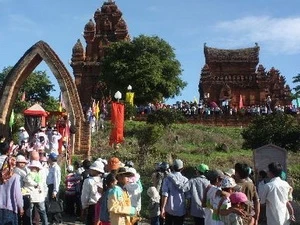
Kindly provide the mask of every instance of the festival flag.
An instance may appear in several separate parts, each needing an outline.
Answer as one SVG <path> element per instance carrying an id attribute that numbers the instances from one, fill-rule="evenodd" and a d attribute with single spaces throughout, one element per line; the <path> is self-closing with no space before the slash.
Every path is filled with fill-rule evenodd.
<path id="1" fill-rule="evenodd" d="M 95 113 L 96 113 L 95 115 L 96 117 L 97 122 L 99 118 L 100 109 L 99 105 L 99 101 L 97 101 Z"/>
<path id="2" fill-rule="evenodd" d="M 65 107 L 65 105 L 63 97 L 61 92 L 60 91 L 59 100 L 59 112 L 62 112 Z"/>
<path id="3" fill-rule="evenodd" d="M 9 122 L 9 126 L 11 129 L 12 132 L 12 129 L 14 122 L 15 119 L 14 108 L 11 113 Z"/>
<path id="4" fill-rule="evenodd" d="M 25 90 L 22 94 L 21 98 L 21 102 L 24 102 L 26 99 L 26 95 Z"/>
<path id="5" fill-rule="evenodd" d="M 244 107 L 243 104 L 243 100 L 242 95 L 240 95 L 239 104 L 239 109 L 242 109 Z"/>
<path id="6" fill-rule="evenodd" d="M 115 143 L 116 144 L 123 142 L 124 136 L 123 138 L 124 126 L 124 104 L 118 102 L 114 102 L 112 103 L 111 118 L 112 128 L 110 136 L 110 143 L 109 143 L 112 147 Z"/>
<path id="7" fill-rule="evenodd" d="M 198 104 L 198 101 L 196 97 L 194 95 L 194 103 Z"/>
<path id="8" fill-rule="evenodd" d="M 134 92 L 127 92 L 126 95 L 125 101 L 129 103 L 129 104 L 133 106 L 134 102 Z"/>
<path id="9" fill-rule="evenodd" d="M 92 105 L 91 109 L 92 107 L 92 114 L 95 115 L 96 115 L 96 103 L 94 98 L 92 104 Z"/>

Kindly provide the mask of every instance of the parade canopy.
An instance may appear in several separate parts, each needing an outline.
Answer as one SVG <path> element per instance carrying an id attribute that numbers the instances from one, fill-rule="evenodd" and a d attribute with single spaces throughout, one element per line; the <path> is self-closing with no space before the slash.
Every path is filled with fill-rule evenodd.
<path id="1" fill-rule="evenodd" d="M 48 116 L 48 112 L 43 109 L 37 102 L 36 104 L 35 104 L 29 108 L 24 111 L 24 115 L 27 116 L 40 116 L 44 117 Z"/>
<path id="2" fill-rule="evenodd" d="M 25 128 L 31 137 L 35 132 L 37 132 L 39 128 L 46 125 L 46 117 L 47 117 L 49 113 L 42 108 L 38 103 L 37 103 L 32 106 L 24 111 L 25 123 Z"/>

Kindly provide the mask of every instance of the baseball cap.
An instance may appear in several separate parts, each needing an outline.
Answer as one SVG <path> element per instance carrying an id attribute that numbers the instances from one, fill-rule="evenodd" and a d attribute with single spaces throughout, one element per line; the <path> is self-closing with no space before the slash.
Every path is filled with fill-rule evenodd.
<path id="1" fill-rule="evenodd" d="M 49 154 L 49 159 L 53 160 L 57 160 L 58 155 L 55 153 L 53 152 Z"/>
<path id="2" fill-rule="evenodd" d="M 207 174 L 207 177 L 210 181 L 215 180 L 218 178 L 224 179 L 223 178 L 225 177 L 224 173 L 220 170 L 209 170 Z"/>
<path id="3" fill-rule="evenodd" d="M 178 159 L 175 159 L 174 164 L 173 162 L 173 167 L 176 169 L 182 169 L 183 168 L 183 164 L 182 160 Z"/>
<path id="4" fill-rule="evenodd" d="M 229 198 L 230 198 L 231 203 L 235 204 L 242 203 L 246 203 L 246 204 L 248 203 L 248 199 L 246 195 L 242 192 L 235 192 L 231 194 Z"/>
<path id="5" fill-rule="evenodd" d="M 197 166 L 196 169 L 200 172 L 204 173 L 208 171 L 209 169 L 209 167 L 205 164 L 201 164 Z"/>

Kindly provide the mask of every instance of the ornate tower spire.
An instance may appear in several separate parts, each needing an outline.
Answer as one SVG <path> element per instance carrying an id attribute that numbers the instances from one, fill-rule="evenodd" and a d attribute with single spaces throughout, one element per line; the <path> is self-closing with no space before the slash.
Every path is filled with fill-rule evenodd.
<path id="1" fill-rule="evenodd" d="M 106 49 L 111 43 L 119 41 L 129 40 L 129 36 L 126 22 L 122 17 L 122 13 L 119 9 L 114 0 L 105 0 L 100 8 L 95 10 L 94 17 L 85 25 L 83 34 L 86 45 L 84 48 L 80 42 L 76 46 L 76 54 L 73 54 L 71 66 L 72 66 L 76 84 L 82 104 L 85 105 L 89 105 L 91 98 L 100 100 L 102 91 L 98 91 L 97 85 L 101 71 L 102 60 L 106 53 Z"/>

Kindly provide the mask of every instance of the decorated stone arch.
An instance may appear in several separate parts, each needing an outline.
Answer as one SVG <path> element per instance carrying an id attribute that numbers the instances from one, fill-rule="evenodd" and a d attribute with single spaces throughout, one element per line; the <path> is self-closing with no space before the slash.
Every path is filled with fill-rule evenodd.
<path id="1" fill-rule="evenodd" d="M 43 41 L 39 41 L 26 51 L 25 53 L 15 65 L 7 76 L 0 91 L 0 132 L 4 135 L 8 135 L 9 129 L 9 120 L 11 112 L 19 90 L 26 79 L 40 63 L 44 60 L 57 80 L 64 100 L 66 109 L 69 114 L 69 118 L 71 122 L 76 128 L 76 133 L 71 137 L 72 145 L 72 153 L 89 155 L 91 143 L 91 137 L 90 126 L 83 113 L 76 86 L 73 79 L 64 65 L 52 48 Z"/>

